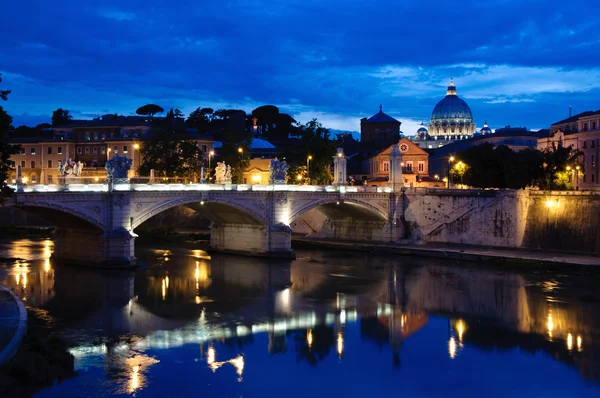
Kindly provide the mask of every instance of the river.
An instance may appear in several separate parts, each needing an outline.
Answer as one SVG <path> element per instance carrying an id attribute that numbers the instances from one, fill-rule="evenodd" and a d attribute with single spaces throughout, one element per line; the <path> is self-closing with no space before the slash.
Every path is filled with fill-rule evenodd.
<path id="1" fill-rule="evenodd" d="M 503 271 L 480 264 L 395 256 L 376 256 L 363 253 L 299 250 L 295 261 L 270 260 L 228 255 L 212 255 L 184 247 L 139 247 L 136 254 L 144 266 L 134 272 L 93 270 L 52 263 L 52 240 L 0 241 L 0 257 L 22 258 L 0 266 L 0 283 L 14 290 L 25 302 L 35 327 L 64 339 L 75 358 L 76 376 L 36 393 L 36 397 L 105 396 L 176 397 L 198 396 L 219 397 L 338 397 L 457 396 L 464 397 L 549 396 L 600 396 L 600 279 L 591 272 Z"/>

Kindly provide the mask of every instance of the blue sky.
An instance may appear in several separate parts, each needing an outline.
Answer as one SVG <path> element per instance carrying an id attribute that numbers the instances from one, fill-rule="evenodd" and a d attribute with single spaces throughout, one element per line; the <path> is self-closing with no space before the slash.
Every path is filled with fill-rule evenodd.
<path id="1" fill-rule="evenodd" d="M 52 110 L 63 106 L 80 119 L 107 113 L 132 114 L 136 108 L 151 101 L 166 108 L 177 107 L 187 113 L 199 106 L 251 110 L 262 104 L 275 104 L 301 122 L 316 117 L 329 128 L 359 131 L 359 119 L 376 113 L 381 103 L 385 112 L 402 121 L 402 131 L 412 135 L 421 121 L 428 122 L 434 105 L 443 97 L 450 77 L 454 78 L 460 96 L 471 106 L 478 129 L 487 121 L 493 129 L 509 125 L 539 129 L 568 116 L 569 104 L 575 112 L 600 109 L 600 8 L 595 0 L 534 0 L 438 1 L 310 0 L 154 1 L 6 1 L 0 11 L 0 72 L 3 76 L 2 88 L 14 91 L 3 105 L 15 119 L 15 125 L 48 122 Z"/>

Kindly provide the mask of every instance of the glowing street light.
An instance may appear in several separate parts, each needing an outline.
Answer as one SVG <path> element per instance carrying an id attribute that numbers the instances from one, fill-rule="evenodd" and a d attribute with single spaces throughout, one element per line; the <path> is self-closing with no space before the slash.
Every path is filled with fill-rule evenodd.
<path id="1" fill-rule="evenodd" d="M 310 162 L 312 159 L 313 158 L 312 155 L 308 155 L 307 158 L 307 175 L 308 183 L 310 186 Z"/>
<path id="2" fill-rule="evenodd" d="M 208 155 L 208 181 L 210 184 L 211 174 L 211 159 L 214 155 L 215 154 L 214 150 L 211 150 Z"/>
<path id="3" fill-rule="evenodd" d="M 139 174 L 140 160 L 140 153 L 139 155 L 140 145 L 137 143 L 135 143 L 133 147 L 134 147 L 134 156 L 136 157 L 137 163 L 136 171 L 139 178 L 140 172 Z"/>
<path id="4" fill-rule="evenodd" d="M 455 159 L 454 156 L 450 156 L 449 159 L 449 164 L 447 170 L 447 178 L 448 178 L 447 183 L 447 187 L 449 190 L 450 186 L 450 176 L 451 178 L 450 170 Z"/>

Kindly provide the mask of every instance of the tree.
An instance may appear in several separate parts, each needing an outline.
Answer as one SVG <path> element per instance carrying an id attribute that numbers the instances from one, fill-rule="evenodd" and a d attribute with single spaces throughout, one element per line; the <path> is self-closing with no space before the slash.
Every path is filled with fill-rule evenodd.
<path id="1" fill-rule="evenodd" d="M 214 111 L 212 108 L 201 108 L 199 107 L 191 113 L 186 120 L 186 125 L 189 127 L 198 129 L 199 132 L 203 134 L 209 133 L 211 131 L 210 127 Z"/>
<path id="2" fill-rule="evenodd" d="M 280 113 L 279 109 L 273 105 L 264 105 L 257 108 L 252 111 L 252 118 L 248 119 L 254 124 L 254 119 L 256 119 L 256 123 L 257 131 L 253 131 L 270 140 L 279 141 L 288 139 L 289 134 L 293 129 L 293 125 L 297 122 L 289 115 L 284 113 Z"/>
<path id="3" fill-rule="evenodd" d="M 200 176 L 201 172 L 201 168 L 205 165 L 206 155 L 198 146 L 196 142 L 188 137 L 184 130 L 179 129 L 165 122 L 153 127 L 149 139 L 145 141 L 141 149 L 142 157 L 142 162 L 140 166 L 140 173 L 143 175 L 149 175 L 151 170 L 155 170 L 155 175 L 159 177 L 174 177 L 186 179 L 188 181 L 196 181 Z"/>
<path id="4" fill-rule="evenodd" d="M 52 126 L 55 127 L 64 125 L 69 123 L 73 118 L 69 110 L 59 108 L 54 111 L 53 110 L 52 119 Z"/>
<path id="5" fill-rule="evenodd" d="M 9 188 L 6 183 L 10 172 L 13 168 L 9 158 L 17 152 L 18 146 L 12 145 L 10 143 L 10 133 L 12 129 L 12 117 L 5 112 L 2 106 L 0 106 L 0 200 L 4 197 L 8 196 L 12 193 L 12 189 Z M 11 90 L 0 90 L 0 98 L 3 100 L 7 100 Z M 0 83 L 2 80 L 0 74 Z"/>
<path id="6" fill-rule="evenodd" d="M 215 111 L 210 126 L 213 130 L 213 137 L 222 144 L 218 152 L 218 161 L 223 161 L 232 168 L 232 183 L 243 183 L 243 171 L 248 167 L 250 159 L 250 155 L 249 151 L 253 136 L 251 132 L 246 127 L 246 113 L 241 110 L 231 110 L 222 109 Z"/>
<path id="7" fill-rule="evenodd" d="M 452 178 L 455 183 L 460 183 L 470 186 L 480 188 L 520 189 L 537 184 L 540 174 L 541 159 L 540 152 L 536 150 L 527 150 L 515 152 L 508 147 L 502 145 L 495 147 L 490 143 L 485 143 L 458 152 L 451 171 Z"/>
<path id="8" fill-rule="evenodd" d="M 140 107 L 136 110 L 136 114 L 137 114 L 141 116 L 146 116 L 152 119 L 155 114 L 164 112 L 164 109 L 158 105 L 154 104 L 147 104 L 145 105 Z"/>
<path id="9" fill-rule="evenodd" d="M 295 135 L 299 137 L 299 141 L 295 147 L 283 155 L 291 166 L 303 166 L 307 165 L 307 159 L 311 155 L 309 175 L 311 181 L 315 180 L 317 184 L 329 184 L 333 179 L 331 172 L 331 167 L 332 159 L 336 152 L 335 142 L 330 139 L 330 132 L 320 123 L 315 118 L 305 124 L 295 126 Z"/>
<path id="10" fill-rule="evenodd" d="M 569 189 L 573 189 L 572 182 L 569 182 L 569 175 L 568 168 L 578 173 L 583 173 L 583 165 L 580 161 L 580 158 L 583 153 L 579 151 L 575 150 L 570 147 L 556 146 L 555 145 L 541 152 L 541 171 L 538 183 L 540 189 L 548 190 Z"/>

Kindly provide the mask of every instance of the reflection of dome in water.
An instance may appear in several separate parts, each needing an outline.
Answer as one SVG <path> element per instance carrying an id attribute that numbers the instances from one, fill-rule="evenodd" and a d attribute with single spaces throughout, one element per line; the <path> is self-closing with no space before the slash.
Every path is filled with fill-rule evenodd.
<path id="1" fill-rule="evenodd" d="M 429 134 L 433 136 L 456 136 L 458 137 L 471 136 L 475 133 L 475 127 L 471 110 L 467 103 L 456 95 L 456 88 L 452 79 L 451 80 L 447 90 L 447 95 L 437 103 L 432 113 L 429 129 Z"/>

